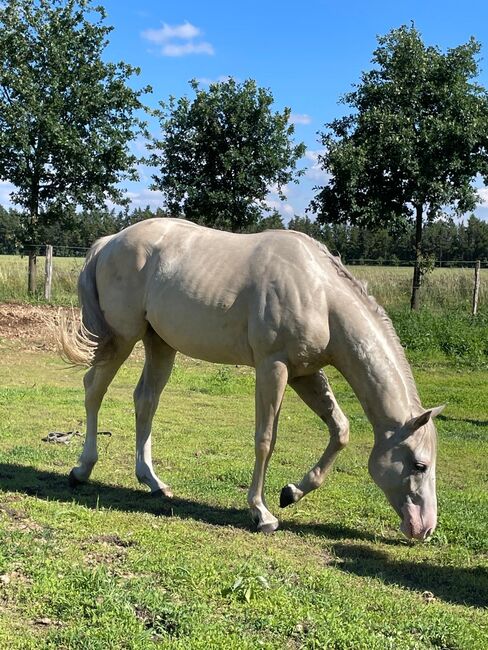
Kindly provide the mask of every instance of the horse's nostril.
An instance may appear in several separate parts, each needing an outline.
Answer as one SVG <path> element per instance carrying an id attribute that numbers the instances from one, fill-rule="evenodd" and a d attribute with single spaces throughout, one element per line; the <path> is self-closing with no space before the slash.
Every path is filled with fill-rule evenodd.
<path id="1" fill-rule="evenodd" d="M 424 541 L 429 539 L 432 534 L 434 529 L 433 528 L 428 528 L 424 534 L 423 539 Z"/>

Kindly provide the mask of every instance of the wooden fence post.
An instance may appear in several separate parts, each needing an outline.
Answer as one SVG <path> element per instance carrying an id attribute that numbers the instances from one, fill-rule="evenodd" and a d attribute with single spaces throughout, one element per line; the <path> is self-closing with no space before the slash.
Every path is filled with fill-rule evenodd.
<path id="1" fill-rule="evenodd" d="M 475 266 L 475 275 L 473 295 L 472 315 L 475 316 L 477 313 L 479 295 L 480 285 L 480 260 L 477 260 Z"/>
<path id="2" fill-rule="evenodd" d="M 44 296 L 47 301 L 51 300 L 52 275 L 53 265 L 53 249 L 52 245 L 46 245 L 45 260 L 45 279 Z"/>

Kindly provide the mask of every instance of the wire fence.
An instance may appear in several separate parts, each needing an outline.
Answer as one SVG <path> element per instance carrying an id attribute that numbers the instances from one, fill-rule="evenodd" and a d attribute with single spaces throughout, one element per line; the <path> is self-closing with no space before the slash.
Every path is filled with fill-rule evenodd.
<path id="1" fill-rule="evenodd" d="M 363 257 L 357 258 L 350 258 L 346 255 L 342 255 L 341 258 L 344 264 L 353 266 L 400 267 L 414 267 L 415 263 L 415 259 L 400 259 L 396 257 L 388 258 L 367 258 Z M 483 269 L 488 267 L 488 259 L 474 259 L 470 260 L 462 259 L 436 259 L 432 259 L 432 263 L 435 268 L 474 268 L 478 263 Z M 84 257 L 90 248 L 71 244 L 52 244 L 53 257 Z M 0 253 L 0 257 L 3 255 L 15 255 L 21 258 L 26 257 L 31 253 L 41 257 L 45 256 L 46 244 L 30 244 L 23 246 L 23 251 L 8 253 Z"/>

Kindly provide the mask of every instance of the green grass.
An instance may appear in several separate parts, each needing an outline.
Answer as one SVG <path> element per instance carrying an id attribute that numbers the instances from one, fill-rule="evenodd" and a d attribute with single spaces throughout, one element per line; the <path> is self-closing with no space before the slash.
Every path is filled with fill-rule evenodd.
<path id="1" fill-rule="evenodd" d="M 29 296 L 27 292 L 27 280 L 28 258 L 15 255 L 0 255 L 0 302 L 11 301 L 34 302 L 34 303 L 43 302 L 44 290 L 44 279 L 45 257 L 37 256 L 36 275 L 37 292 L 35 296 Z M 52 296 L 52 303 L 60 305 L 70 305 L 77 302 L 76 284 L 78 276 L 85 258 L 69 258 L 55 257 L 53 263 Z"/>
<path id="2" fill-rule="evenodd" d="M 253 463 L 253 374 L 245 368 L 224 368 L 181 358 L 163 397 L 154 425 L 154 461 L 161 478 L 171 484 L 176 496 L 171 504 L 152 499 L 135 482 L 132 391 L 140 371 L 140 359 L 131 359 L 120 371 L 102 406 L 100 429 L 114 432 L 99 439 L 100 459 L 89 485 L 70 491 L 65 478 L 80 452 L 82 439 L 74 438 L 70 445 L 50 445 L 40 440 L 50 431 L 83 428 L 82 373 L 68 369 L 51 353 L 26 351 L 0 341 L 0 577 L 0 646 L 1 650 L 201 648 L 352 649 L 415 649 L 486 650 L 488 637 L 488 430 L 487 373 L 438 365 L 414 371 L 425 406 L 448 402 L 448 407 L 438 420 L 439 442 L 438 482 L 439 526 L 431 542 L 420 546 L 401 539 L 396 516 L 367 475 L 366 464 L 373 433 L 350 389 L 336 372 L 329 373 L 338 399 L 351 421 L 352 439 L 323 488 L 290 509 L 278 510 L 279 491 L 285 483 L 299 479 L 318 457 L 327 441 L 323 425 L 289 390 L 285 397 L 277 446 L 270 466 L 267 489 L 269 507 L 282 519 L 282 528 L 273 537 L 254 534 L 244 503 Z"/>

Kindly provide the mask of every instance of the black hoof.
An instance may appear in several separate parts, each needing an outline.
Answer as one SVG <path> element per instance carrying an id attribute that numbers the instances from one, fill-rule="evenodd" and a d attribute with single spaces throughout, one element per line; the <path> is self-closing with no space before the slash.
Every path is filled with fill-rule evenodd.
<path id="1" fill-rule="evenodd" d="M 280 508 L 284 508 L 294 503 L 295 502 L 294 493 L 290 486 L 286 486 L 281 490 L 280 497 Z"/>
<path id="2" fill-rule="evenodd" d="M 68 481 L 69 487 L 74 488 L 75 488 L 83 483 L 75 476 L 73 468 L 68 477 Z"/>
<path id="3" fill-rule="evenodd" d="M 258 526 L 258 532 L 262 533 L 267 535 L 272 534 L 276 531 L 278 527 L 278 523 L 271 523 L 269 524 L 264 524 L 260 526 Z"/>
<path id="4" fill-rule="evenodd" d="M 164 492 L 161 488 L 150 493 L 151 498 L 162 498 L 169 499 L 173 497 L 173 493 L 168 491 Z"/>

